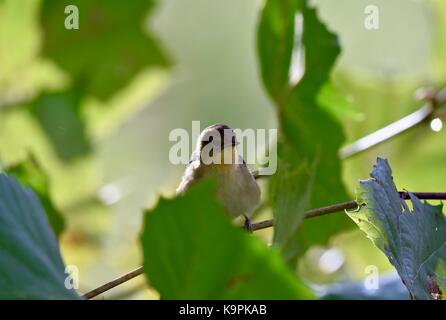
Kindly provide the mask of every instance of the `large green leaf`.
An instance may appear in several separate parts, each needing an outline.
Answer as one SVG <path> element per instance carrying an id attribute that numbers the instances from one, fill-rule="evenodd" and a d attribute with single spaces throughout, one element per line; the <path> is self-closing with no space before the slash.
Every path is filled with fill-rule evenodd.
<path id="1" fill-rule="evenodd" d="M 336 35 L 329 31 L 319 19 L 314 8 L 309 7 L 307 0 L 293 0 L 279 1 L 269 0 L 265 5 L 259 26 L 258 41 L 259 58 L 264 83 L 277 108 L 280 126 L 280 136 L 278 150 L 278 171 L 272 179 L 270 190 L 270 198 L 273 205 L 276 223 L 289 226 L 290 230 L 282 229 L 274 232 L 285 232 L 290 241 L 295 241 L 294 249 L 286 254 L 292 257 L 302 252 L 302 247 L 316 243 L 324 243 L 334 233 L 351 227 L 352 223 L 343 215 L 332 215 L 319 218 L 315 221 L 304 222 L 303 227 L 296 235 L 295 220 L 302 216 L 305 210 L 330 204 L 348 199 L 347 193 L 341 179 L 341 169 L 338 151 L 344 141 L 344 137 L 341 126 L 327 110 L 326 106 L 320 106 L 318 97 L 321 89 L 329 83 L 329 76 L 340 50 Z M 305 50 L 304 75 L 296 85 L 290 83 L 290 68 L 293 50 Z M 312 172 L 308 175 L 313 179 L 311 183 L 297 179 L 286 184 L 279 182 L 287 180 L 303 165 L 309 166 Z M 295 39 L 296 16 L 299 12 L 303 18 L 303 33 L 301 39 Z M 278 206 L 293 196 L 302 199 L 303 203 L 296 203 L 292 206 Z M 290 193 L 296 190 L 309 193 L 309 197 Z M 283 238 L 283 235 L 276 235 L 275 239 Z"/>
<path id="2" fill-rule="evenodd" d="M 72 76 L 74 83 L 83 82 L 87 93 L 105 99 L 127 84 L 143 68 L 150 66 L 166 66 L 168 62 L 153 36 L 144 31 L 146 24 L 145 18 L 154 5 L 154 0 L 138 0 L 130 1 L 123 5 L 122 1 L 112 0 L 78 0 L 74 2 L 69 0 L 56 1 L 46 0 L 42 2 L 41 15 L 41 23 L 43 27 L 43 54 L 54 61 Z M 79 13 L 79 30 L 70 30 L 65 28 L 65 20 L 71 12 L 65 13 L 65 8 L 70 5 L 77 6 Z"/>
<path id="3" fill-rule="evenodd" d="M 67 275 L 59 250 L 56 238 L 50 227 L 48 220 L 35 194 L 29 189 L 23 189 L 15 178 L 0 173 L 0 295 L 0 299 L 78 299 L 79 297 L 73 289 L 66 289 L 65 282 Z"/>
<path id="4" fill-rule="evenodd" d="M 446 218 L 442 212 L 442 205 L 433 206 L 425 202 L 421 202 L 417 197 L 409 193 L 412 209 L 401 198 L 393 181 L 391 168 L 386 160 L 378 158 L 371 174 L 372 179 L 361 181 L 357 202 L 363 204 L 362 208 L 356 212 L 347 213 L 374 243 L 377 247 L 383 251 L 394 266 L 413 298 L 420 299 L 434 299 L 439 294 L 446 289 Z"/>
<path id="5" fill-rule="evenodd" d="M 32 156 L 27 160 L 11 166 L 7 168 L 8 174 L 13 174 L 19 180 L 21 184 L 32 188 L 39 198 L 42 205 L 46 213 L 51 226 L 57 237 L 63 231 L 65 224 L 64 218 L 52 201 L 49 188 L 50 188 L 48 178 L 46 174 L 40 166 L 36 159 Z"/>
<path id="6" fill-rule="evenodd" d="M 213 195 L 214 184 L 210 181 L 204 181 L 192 187 L 185 195 L 171 200 L 161 199 L 155 208 L 146 212 L 143 233 L 141 238 L 144 256 L 144 268 L 151 285 L 155 287 L 164 299 L 305 299 L 312 298 L 312 292 L 287 269 L 280 256 L 276 251 L 265 246 L 258 238 L 233 226 L 223 208 L 215 199 Z"/>

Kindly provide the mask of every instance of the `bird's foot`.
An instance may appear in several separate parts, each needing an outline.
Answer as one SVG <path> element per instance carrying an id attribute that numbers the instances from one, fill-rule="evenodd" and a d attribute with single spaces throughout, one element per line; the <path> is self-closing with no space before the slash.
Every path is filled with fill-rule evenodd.
<path id="1" fill-rule="evenodd" d="M 244 229 L 251 233 L 253 232 L 251 220 L 246 216 L 243 217 L 245 218 L 244 225 Z"/>

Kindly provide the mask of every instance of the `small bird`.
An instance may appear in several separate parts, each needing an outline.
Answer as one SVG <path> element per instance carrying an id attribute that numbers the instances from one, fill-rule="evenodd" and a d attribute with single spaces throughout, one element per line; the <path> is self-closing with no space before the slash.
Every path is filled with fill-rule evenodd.
<path id="1" fill-rule="evenodd" d="M 260 188 L 253 175 L 248 168 L 242 157 L 238 155 L 236 148 L 238 144 L 234 131 L 228 126 L 224 124 L 215 124 L 208 127 L 202 131 L 197 141 L 196 147 L 186 168 L 180 184 L 176 190 L 177 194 L 182 194 L 193 184 L 201 179 L 211 176 L 215 177 L 217 181 L 216 192 L 216 198 L 223 206 L 230 215 L 234 218 L 242 215 L 245 219 L 245 228 L 251 230 L 251 225 L 250 218 L 254 210 L 260 201 Z"/>

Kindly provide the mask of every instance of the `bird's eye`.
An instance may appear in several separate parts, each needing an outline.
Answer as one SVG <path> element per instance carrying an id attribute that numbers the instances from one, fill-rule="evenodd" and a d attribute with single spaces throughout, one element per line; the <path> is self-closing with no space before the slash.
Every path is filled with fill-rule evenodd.
<path id="1" fill-rule="evenodd" d="M 208 142 L 212 142 L 213 140 L 213 136 L 210 136 L 208 140 Z"/>

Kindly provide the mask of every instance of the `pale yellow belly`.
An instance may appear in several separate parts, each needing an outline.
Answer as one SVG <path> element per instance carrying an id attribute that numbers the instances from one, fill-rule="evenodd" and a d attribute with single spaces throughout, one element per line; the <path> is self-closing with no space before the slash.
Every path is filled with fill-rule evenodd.
<path id="1" fill-rule="evenodd" d="M 259 187 L 248 171 L 244 172 L 240 167 L 233 167 L 232 169 L 220 170 L 217 179 L 217 198 L 223 205 L 230 215 L 235 218 L 241 215 L 251 216 L 255 208 L 258 204 L 260 200 L 260 191 Z"/>

